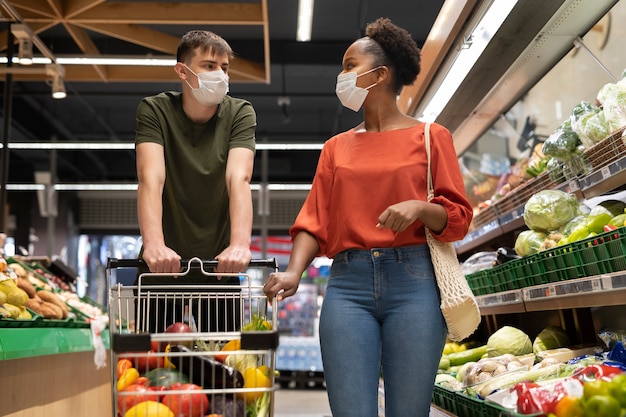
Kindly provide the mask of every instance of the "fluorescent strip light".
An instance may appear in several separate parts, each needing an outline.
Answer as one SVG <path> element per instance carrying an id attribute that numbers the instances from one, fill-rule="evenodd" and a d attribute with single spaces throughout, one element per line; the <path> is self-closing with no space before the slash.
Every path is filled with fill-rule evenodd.
<path id="1" fill-rule="evenodd" d="M 131 58 L 117 57 L 57 57 L 55 61 L 57 64 L 66 65 L 113 65 L 142 66 L 174 66 L 176 62 L 176 58 L 149 58 L 135 57 Z M 32 64 L 41 65 L 51 64 L 53 62 L 49 58 L 41 57 L 33 57 Z M 6 57 L 0 57 L 0 64 L 6 64 L 8 61 Z M 18 58 L 14 57 L 12 62 L 16 64 L 20 63 Z"/>
<path id="2" fill-rule="evenodd" d="M 55 191 L 137 191 L 137 184 L 129 183 L 96 183 L 86 184 L 53 184 L 52 187 Z M 311 189 L 311 184 L 269 184 L 267 189 L 277 191 L 307 191 Z M 7 191 L 42 191 L 46 189 L 46 184 L 6 184 Z M 260 184 L 251 184 L 250 187 L 252 191 L 259 191 L 261 188 Z"/>
<path id="3" fill-rule="evenodd" d="M 445 76 L 445 77 L 423 111 L 420 120 L 425 121 L 435 121 L 486 48 L 492 38 L 498 30 L 517 2 L 517 0 L 494 0 L 473 31 L 470 36 L 466 37 L 464 42 L 459 51 L 454 62 Z"/>
<path id="4" fill-rule="evenodd" d="M 136 145 L 132 142 L 78 142 L 10 142 L 7 148 L 15 150 L 50 150 L 54 149 L 59 150 L 134 150 Z M 297 150 L 321 150 L 324 144 L 320 143 L 256 143 L 256 150 L 274 150 L 278 151 Z M 4 146 L 0 143 L 0 150 Z"/>
<path id="5" fill-rule="evenodd" d="M 297 35 L 296 39 L 300 42 L 307 42 L 311 40 L 312 25 L 314 5 L 314 0 L 299 0 L 298 15 Z"/>

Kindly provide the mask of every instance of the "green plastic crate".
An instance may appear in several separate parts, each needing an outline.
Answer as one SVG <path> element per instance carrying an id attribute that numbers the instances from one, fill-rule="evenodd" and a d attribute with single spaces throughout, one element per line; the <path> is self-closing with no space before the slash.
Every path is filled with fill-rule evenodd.
<path id="1" fill-rule="evenodd" d="M 541 260 L 540 253 L 517 259 L 509 262 L 511 269 L 511 279 L 516 287 L 517 288 L 522 288 L 535 285 L 544 284 L 548 282 Z"/>
<path id="2" fill-rule="evenodd" d="M 572 245 L 568 244 L 540 252 L 538 255 L 548 282 L 556 282 L 579 278 L 585 276 L 584 271 L 580 264 L 579 257 Z"/>
<path id="3" fill-rule="evenodd" d="M 581 266 L 586 276 L 591 276 L 622 271 L 626 269 L 626 261 L 624 258 L 626 255 L 626 228 L 622 227 L 613 231 L 603 233 L 571 244 L 578 255 Z"/>
<path id="4" fill-rule="evenodd" d="M 456 406 L 456 415 L 459 417 L 485 417 L 486 408 L 484 406 L 484 400 L 474 397 L 470 396 L 463 392 L 455 392 L 456 398 L 455 397 Z"/>
<path id="5" fill-rule="evenodd" d="M 492 286 L 491 282 L 490 275 L 491 268 L 478 271 L 471 274 L 466 275 L 466 278 L 471 289 L 474 295 L 478 296 L 487 294 L 494 291 L 491 290 Z"/>
<path id="6" fill-rule="evenodd" d="M 432 398 L 432 402 L 439 407 L 454 414 L 457 414 L 456 403 L 456 392 L 454 391 L 439 385 L 435 385 L 434 388 Z"/>

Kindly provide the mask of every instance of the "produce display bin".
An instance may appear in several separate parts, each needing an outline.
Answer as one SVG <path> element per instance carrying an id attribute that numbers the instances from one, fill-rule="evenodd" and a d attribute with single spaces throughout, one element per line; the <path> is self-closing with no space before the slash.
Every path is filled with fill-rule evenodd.
<path id="1" fill-rule="evenodd" d="M 571 244 L 575 253 L 577 254 L 584 276 L 591 276 L 622 271 L 626 269 L 626 228 L 622 227 L 615 230 L 603 233 Z"/>
<path id="2" fill-rule="evenodd" d="M 473 292 L 477 296 L 535 286 L 543 284 L 552 283 L 619 272 L 626 270 L 626 227 L 622 227 L 615 230 L 606 232 L 575 242 L 542 251 L 533 255 L 510 261 L 504 264 L 469 274 L 465 276 Z"/>
<path id="3" fill-rule="evenodd" d="M 486 408 L 484 406 L 484 400 L 468 395 L 463 392 L 455 392 L 456 413 L 457 417 L 485 417 Z"/>
<path id="4" fill-rule="evenodd" d="M 489 294 L 492 290 L 491 279 L 490 280 L 491 269 L 485 269 L 467 275 L 466 278 L 471 289 L 474 295 L 476 296 Z"/>
<path id="5" fill-rule="evenodd" d="M 513 283 L 514 289 L 518 289 L 530 286 L 544 284 L 548 282 L 543 265 L 539 254 L 535 254 L 514 260 L 509 262 L 511 269 L 511 280 Z"/>
<path id="6" fill-rule="evenodd" d="M 581 267 L 576 254 L 571 245 L 562 246 L 546 250 L 538 253 L 537 257 L 542 264 L 546 276 L 547 282 L 555 282 L 578 278 L 585 275 Z"/>
<path id="7" fill-rule="evenodd" d="M 439 407 L 454 414 L 457 414 L 456 395 L 456 391 L 451 390 L 442 386 L 435 384 L 432 397 L 432 402 Z"/>

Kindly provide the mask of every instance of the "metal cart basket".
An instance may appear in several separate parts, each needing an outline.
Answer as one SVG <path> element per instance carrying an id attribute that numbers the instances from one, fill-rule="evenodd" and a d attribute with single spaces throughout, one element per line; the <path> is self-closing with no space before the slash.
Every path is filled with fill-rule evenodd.
<path id="1" fill-rule="evenodd" d="M 218 274 L 211 272 L 218 262 L 193 259 L 181 262 L 184 271 L 176 274 L 140 273 L 135 285 L 109 284 L 109 327 L 111 335 L 111 369 L 113 417 L 203 417 L 207 416 L 238 417 L 272 417 L 275 386 L 275 358 L 278 345 L 277 316 L 273 313 L 272 304 L 262 292 L 262 279 L 255 279 L 249 274 Z M 111 283 L 111 271 L 120 268 L 144 268 L 143 261 L 110 258 L 107 263 L 107 275 Z M 267 268 L 277 270 L 276 259 L 250 261 L 251 270 Z"/>

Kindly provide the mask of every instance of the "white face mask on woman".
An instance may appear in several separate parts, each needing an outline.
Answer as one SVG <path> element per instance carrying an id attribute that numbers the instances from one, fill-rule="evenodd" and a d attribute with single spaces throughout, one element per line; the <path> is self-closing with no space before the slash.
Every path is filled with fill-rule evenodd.
<path id="1" fill-rule="evenodd" d="M 224 97 L 229 90 L 229 77 L 221 68 L 213 71 L 203 72 L 197 74 L 186 65 L 185 65 L 190 72 L 197 76 L 198 82 L 198 88 L 193 88 L 186 79 L 185 80 L 191 89 L 194 96 L 199 103 L 206 106 L 214 106 L 219 104 L 223 101 Z"/>
<path id="2" fill-rule="evenodd" d="M 363 75 L 367 74 L 376 70 L 381 67 L 377 67 L 358 75 L 356 72 L 352 72 L 340 73 L 337 78 L 336 90 L 336 94 L 343 106 L 344 106 L 356 112 L 359 111 L 370 89 L 378 83 L 375 83 L 366 88 L 356 86 L 357 78 Z"/>

